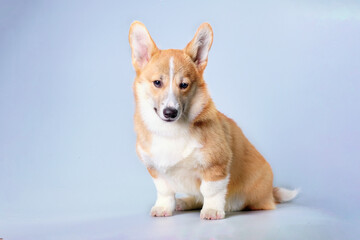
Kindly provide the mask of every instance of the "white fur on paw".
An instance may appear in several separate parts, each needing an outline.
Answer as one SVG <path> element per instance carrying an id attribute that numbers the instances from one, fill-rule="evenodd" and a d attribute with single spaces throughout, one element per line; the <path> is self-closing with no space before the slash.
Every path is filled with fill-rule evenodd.
<path id="1" fill-rule="evenodd" d="M 153 207 L 152 207 L 150 215 L 154 217 L 165 217 L 172 216 L 172 211 L 168 209 L 161 206 L 155 206 Z"/>
<path id="2" fill-rule="evenodd" d="M 202 209 L 200 214 L 200 218 L 202 219 L 209 220 L 216 220 L 223 219 L 225 216 L 225 212 L 220 210 L 210 209 Z"/>

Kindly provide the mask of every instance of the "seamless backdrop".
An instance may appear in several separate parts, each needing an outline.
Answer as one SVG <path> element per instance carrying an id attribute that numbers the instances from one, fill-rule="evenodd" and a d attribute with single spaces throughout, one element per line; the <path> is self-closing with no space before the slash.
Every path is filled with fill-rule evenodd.
<path id="1" fill-rule="evenodd" d="M 345 236 L 355 239 L 358 235 L 359 214 L 360 152 L 360 5 L 358 1 L 85 1 L 2 1 L 0 6 L 0 237 L 7 239 L 203 239 L 227 239 L 247 236 L 251 239 L 305 239 L 318 239 Z M 134 110 L 132 84 L 135 74 L 132 66 L 128 35 L 129 26 L 133 20 L 143 21 L 159 48 L 183 48 L 190 41 L 198 26 L 205 21 L 213 25 L 214 39 L 205 76 L 211 94 L 218 109 L 235 120 L 250 140 L 271 164 L 275 175 L 275 185 L 302 189 L 301 194 L 294 202 L 281 206 L 276 211 L 264 213 L 243 213 L 228 218 L 220 223 L 204 223 L 199 220 L 198 212 L 178 215 L 162 220 L 148 218 L 148 213 L 157 195 L 150 177 L 136 155 L 132 118 Z M 259 237 L 254 216 L 264 221 L 265 234 Z M 282 213 L 282 219 L 274 225 L 264 220 Z M 186 230 L 187 223 L 199 224 L 201 230 Z M 233 223 L 240 220 L 251 225 L 244 228 Z M 293 232 L 297 235 L 281 235 L 285 231 Z M 193 231 L 193 235 L 187 236 L 185 231 Z M 214 229 L 202 234 L 208 227 Z"/>

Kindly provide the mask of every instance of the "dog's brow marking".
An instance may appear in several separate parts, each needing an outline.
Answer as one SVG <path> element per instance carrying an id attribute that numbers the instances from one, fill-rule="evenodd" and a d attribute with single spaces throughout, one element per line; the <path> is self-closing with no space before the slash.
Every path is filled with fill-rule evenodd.
<path id="1" fill-rule="evenodd" d="M 172 94 L 172 85 L 174 74 L 174 68 L 173 57 L 171 57 L 169 63 L 169 72 L 170 84 L 169 91 L 169 95 Z"/>
<path id="2" fill-rule="evenodd" d="M 176 100 L 173 91 L 172 84 L 173 86 L 174 72 L 174 66 L 173 57 L 171 57 L 169 61 L 169 91 L 168 96 L 166 100 L 166 106 L 169 107 L 176 107 Z"/>

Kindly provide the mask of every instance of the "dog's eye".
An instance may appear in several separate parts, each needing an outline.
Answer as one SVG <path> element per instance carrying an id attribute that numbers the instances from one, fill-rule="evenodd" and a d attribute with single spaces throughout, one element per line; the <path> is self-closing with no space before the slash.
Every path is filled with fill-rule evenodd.
<path id="1" fill-rule="evenodd" d="M 180 83 L 180 86 L 179 84 L 180 89 L 185 89 L 189 86 L 188 85 L 187 83 Z"/>
<path id="2" fill-rule="evenodd" d="M 162 84 L 160 80 L 157 80 L 153 81 L 154 86 L 158 88 L 159 88 L 163 85 Z"/>

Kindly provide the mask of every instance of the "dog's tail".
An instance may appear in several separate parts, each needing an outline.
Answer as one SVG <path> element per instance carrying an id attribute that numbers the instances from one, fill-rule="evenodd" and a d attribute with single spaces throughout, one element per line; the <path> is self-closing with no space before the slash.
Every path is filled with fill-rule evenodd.
<path id="1" fill-rule="evenodd" d="M 300 190 L 298 189 L 291 190 L 283 188 L 278 187 L 274 187 L 273 189 L 273 193 L 274 199 L 276 203 L 281 203 L 290 201 L 295 198 L 298 194 Z"/>

